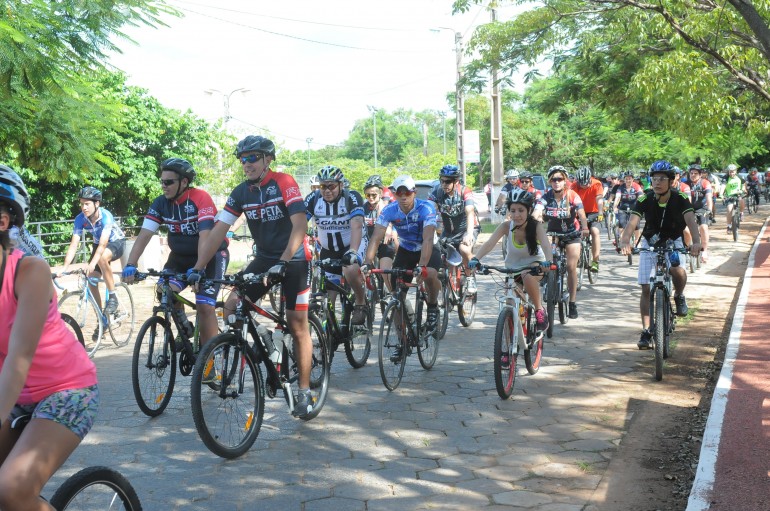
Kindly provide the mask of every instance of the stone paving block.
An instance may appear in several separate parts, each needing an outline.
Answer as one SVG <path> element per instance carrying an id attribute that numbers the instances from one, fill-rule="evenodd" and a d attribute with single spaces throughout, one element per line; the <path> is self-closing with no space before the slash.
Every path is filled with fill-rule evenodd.
<path id="1" fill-rule="evenodd" d="M 304 503 L 303 511 L 366 511 L 366 506 L 363 500 L 335 497 L 321 499 L 308 501 Z"/>
<path id="2" fill-rule="evenodd" d="M 549 495 L 527 491 L 517 490 L 492 495 L 493 502 L 497 504 L 508 505 L 521 507 L 526 509 L 538 507 L 542 505 L 551 503 L 552 499 Z"/>

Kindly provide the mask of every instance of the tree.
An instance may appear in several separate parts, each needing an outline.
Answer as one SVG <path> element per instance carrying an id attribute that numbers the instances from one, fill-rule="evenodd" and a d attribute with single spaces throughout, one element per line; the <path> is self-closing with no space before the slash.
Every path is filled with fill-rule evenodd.
<path id="1" fill-rule="evenodd" d="M 401 158 L 408 147 L 422 147 L 422 125 L 415 118 L 411 110 L 398 109 L 391 114 L 382 109 L 378 109 L 375 114 L 377 121 L 377 142 L 378 164 L 387 165 L 395 163 Z M 344 145 L 345 147 L 344 154 L 347 158 L 374 161 L 374 120 L 371 116 L 357 121 Z"/>

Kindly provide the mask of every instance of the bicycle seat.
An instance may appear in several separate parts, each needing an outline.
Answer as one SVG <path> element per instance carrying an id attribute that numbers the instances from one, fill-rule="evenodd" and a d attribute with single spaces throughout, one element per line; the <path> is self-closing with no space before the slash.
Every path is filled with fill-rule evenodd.
<path id="1" fill-rule="evenodd" d="M 450 243 L 445 246 L 446 250 L 446 262 L 452 266 L 459 266 L 462 262 L 462 257 L 458 251 Z"/>

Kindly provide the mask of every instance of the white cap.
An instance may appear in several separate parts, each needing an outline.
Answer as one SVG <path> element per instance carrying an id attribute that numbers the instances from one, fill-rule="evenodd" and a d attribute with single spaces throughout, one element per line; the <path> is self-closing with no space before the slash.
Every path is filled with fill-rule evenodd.
<path id="1" fill-rule="evenodd" d="M 407 175 L 402 175 L 397 177 L 393 183 L 390 188 L 395 191 L 398 191 L 399 188 L 404 187 L 410 191 L 414 191 L 416 187 L 415 181 L 411 176 Z"/>

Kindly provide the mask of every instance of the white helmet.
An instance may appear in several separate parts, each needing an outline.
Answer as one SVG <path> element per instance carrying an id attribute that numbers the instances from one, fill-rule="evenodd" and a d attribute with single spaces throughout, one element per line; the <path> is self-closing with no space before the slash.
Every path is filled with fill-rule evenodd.
<path id="1" fill-rule="evenodd" d="M 506 172 L 505 177 L 505 179 L 518 179 L 519 177 L 519 171 L 515 169 L 510 169 Z"/>
<path id="2" fill-rule="evenodd" d="M 738 169 L 737 165 L 733 164 L 729 164 L 727 167 L 727 170 L 728 172 L 733 171 L 737 171 Z"/>

